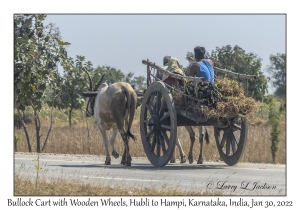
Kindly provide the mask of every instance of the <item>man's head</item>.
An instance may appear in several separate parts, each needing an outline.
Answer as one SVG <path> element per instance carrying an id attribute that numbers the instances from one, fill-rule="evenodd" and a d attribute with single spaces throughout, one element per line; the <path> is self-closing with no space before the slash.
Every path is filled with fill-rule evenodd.
<path id="1" fill-rule="evenodd" d="M 172 56 L 165 56 L 163 59 L 163 64 L 164 66 L 168 64 L 169 60 L 171 57 Z"/>
<path id="2" fill-rule="evenodd" d="M 202 47 L 198 46 L 194 48 L 194 52 L 196 60 L 199 60 L 204 59 L 204 54 L 205 56 L 206 51 L 204 47 Z"/>

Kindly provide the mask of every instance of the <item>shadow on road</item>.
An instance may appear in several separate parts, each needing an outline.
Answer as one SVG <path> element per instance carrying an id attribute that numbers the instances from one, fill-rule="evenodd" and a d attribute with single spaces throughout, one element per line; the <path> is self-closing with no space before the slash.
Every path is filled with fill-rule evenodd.
<path id="1" fill-rule="evenodd" d="M 169 164 L 163 167 L 156 167 L 150 164 L 144 163 L 136 163 L 129 166 L 124 166 L 120 164 L 105 165 L 103 164 L 79 164 L 81 165 L 75 164 L 65 164 L 57 165 L 53 164 L 47 166 L 58 166 L 66 168 L 87 168 L 112 169 L 133 170 L 150 170 L 148 171 L 162 170 L 166 171 L 171 170 L 169 171 L 175 170 L 173 171 L 180 170 L 197 170 L 216 169 L 216 170 L 223 169 L 227 169 L 229 166 L 221 164 L 221 163 L 217 165 L 213 164 L 207 164 L 209 165 L 201 164 L 203 165 L 191 164 Z M 233 167 L 235 166 L 230 166 Z"/>

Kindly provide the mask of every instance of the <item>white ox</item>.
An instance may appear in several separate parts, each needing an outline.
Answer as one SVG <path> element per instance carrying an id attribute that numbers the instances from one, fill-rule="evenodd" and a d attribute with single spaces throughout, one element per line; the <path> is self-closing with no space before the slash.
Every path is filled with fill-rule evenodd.
<path id="1" fill-rule="evenodd" d="M 90 91 L 83 94 L 87 97 L 87 116 L 91 116 L 94 115 L 96 119 L 98 127 L 102 135 L 105 147 L 106 152 L 106 156 L 105 165 L 111 165 L 111 158 L 109 154 L 108 141 L 106 131 L 112 129 L 110 144 L 112 148 L 112 154 L 115 158 L 119 158 L 119 154 L 115 151 L 114 146 L 116 136 L 119 131 L 123 141 L 124 145 L 124 152 L 122 157 L 121 164 L 127 166 L 131 166 L 131 157 L 129 153 L 129 146 L 128 141 L 129 137 L 135 140 L 134 135 L 130 131 L 136 108 L 137 104 L 137 96 L 130 84 L 123 82 L 117 82 L 110 85 L 109 86 L 105 83 L 101 84 L 103 79 L 103 75 L 96 87 L 92 88 L 93 84 L 88 72 L 84 69 L 83 69 L 88 75 L 90 83 Z"/>

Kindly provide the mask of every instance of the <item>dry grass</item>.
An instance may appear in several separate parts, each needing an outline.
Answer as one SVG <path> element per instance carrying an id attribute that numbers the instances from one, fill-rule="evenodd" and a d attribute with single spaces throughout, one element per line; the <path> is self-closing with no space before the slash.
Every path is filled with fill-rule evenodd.
<path id="1" fill-rule="evenodd" d="M 93 120 L 89 121 L 90 141 L 88 138 L 88 132 L 85 124 L 76 124 L 71 128 L 67 125 L 54 125 L 49 137 L 45 153 L 77 154 L 105 155 L 105 151 L 104 146 L 100 132 Z M 241 160 L 243 162 L 268 163 L 272 163 L 270 132 L 271 126 L 267 123 L 259 123 L 255 125 L 249 125 L 248 139 L 244 154 Z M 130 148 L 130 154 L 134 157 L 146 157 L 142 144 L 140 136 L 139 124 L 135 121 L 132 128 L 132 133 L 137 137 L 136 141 L 129 140 Z M 208 145 L 204 144 L 203 155 L 204 161 L 215 161 L 219 160 L 219 155 L 214 138 L 213 127 L 208 127 L 207 126 L 210 138 L 210 142 Z M 281 123 L 281 130 L 279 147 L 276 158 L 276 163 L 285 164 L 286 162 L 286 132 L 285 123 Z M 182 145 L 183 149 L 187 155 L 190 143 L 189 135 L 184 127 L 178 127 L 178 135 Z M 17 130 L 16 128 L 15 133 L 21 136 L 22 140 L 18 141 L 17 150 L 19 152 L 28 152 L 26 140 L 23 130 Z M 33 151 L 36 151 L 35 134 L 34 125 L 28 125 L 28 130 L 31 141 Z M 122 154 L 123 152 L 123 143 L 119 134 L 117 136 L 115 147 L 116 151 Z M 194 145 L 193 155 L 195 160 L 198 158 L 200 145 L 197 139 Z M 48 127 L 44 125 L 41 132 L 45 137 Z M 198 133 L 195 129 L 196 135 L 196 140 L 198 137 Z M 179 154 L 175 155 L 179 160 Z"/>
<path id="2" fill-rule="evenodd" d="M 269 124 L 265 124 L 261 123 L 256 125 L 249 125 L 248 138 L 244 154 L 240 161 L 241 162 L 266 163 L 272 163 L 272 158 L 270 146 L 271 146 L 270 133 L 271 127 Z M 207 127 L 210 139 L 210 144 L 204 144 L 203 155 L 204 161 L 219 161 L 219 155 L 215 141 L 213 129 L 212 127 Z M 279 148 L 277 152 L 276 163 L 282 164 L 286 164 L 286 146 L 285 129 L 285 125 L 282 125 L 282 131 L 280 135 L 281 141 L 279 144 Z M 178 130 L 180 139 L 182 143 L 183 150 L 187 153 L 189 150 L 189 141 L 188 134 L 183 127 Z M 197 160 L 199 154 L 200 148 L 199 141 L 196 140 L 193 151 L 194 160 Z M 196 139 L 200 136 L 196 133 Z M 178 153 L 176 158 L 179 158 Z"/>
<path id="3" fill-rule="evenodd" d="M 17 175 L 14 182 L 14 195 L 17 196 L 56 196 L 138 196 L 178 196 L 201 196 L 218 195 L 222 195 L 222 192 L 204 192 L 199 190 L 182 192 L 183 191 L 171 190 L 167 190 L 164 188 L 159 189 L 149 188 L 129 188 L 118 186 L 111 187 L 99 184 L 93 185 L 87 184 L 83 184 L 78 181 L 72 181 L 72 182 L 62 179 L 55 180 L 50 182 L 43 180 L 39 181 L 36 188 L 36 183 L 22 177 L 20 177 Z"/>

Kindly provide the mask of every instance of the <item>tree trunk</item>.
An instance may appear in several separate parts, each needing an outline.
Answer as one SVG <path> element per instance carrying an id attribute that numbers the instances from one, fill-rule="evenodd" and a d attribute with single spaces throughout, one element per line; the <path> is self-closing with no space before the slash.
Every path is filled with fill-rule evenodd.
<path id="1" fill-rule="evenodd" d="M 17 149 L 17 140 L 15 135 L 14 138 L 14 152 L 15 152 L 19 151 Z"/>
<path id="2" fill-rule="evenodd" d="M 272 159 L 274 165 L 276 162 L 276 152 L 272 150 Z"/>
<path id="3" fill-rule="evenodd" d="M 36 129 L 36 136 L 37 150 L 36 149 L 37 153 L 39 153 L 41 152 L 40 139 L 41 135 L 40 137 L 40 120 L 36 110 L 34 110 L 34 118 Z"/>
<path id="4" fill-rule="evenodd" d="M 54 96 L 52 100 L 52 105 L 50 115 L 50 127 L 47 134 L 45 141 L 42 148 L 42 152 L 46 151 L 45 150 L 46 145 L 49 137 L 49 135 L 52 129 L 53 118 L 53 114 L 54 100 L 56 96 Z"/>
<path id="5" fill-rule="evenodd" d="M 23 110 L 22 112 L 22 117 L 20 117 L 22 125 L 26 138 L 28 149 L 29 152 L 32 152 L 32 150 L 29 137 L 27 130 L 26 124 L 25 124 L 24 120 L 25 114 Z M 18 112 L 19 116 L 21 116 L 19 109 Z"/>
<path id="6" fill-rule="evenodd" d="M 72 125 L 72 120 L 71 122 L 72 118 L 72 112 L 73 108 L 70 108 L 69 113 L 69 124 L 70 128 Z"/>

